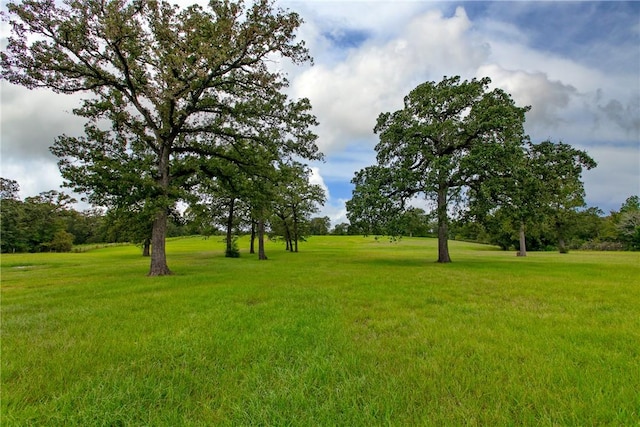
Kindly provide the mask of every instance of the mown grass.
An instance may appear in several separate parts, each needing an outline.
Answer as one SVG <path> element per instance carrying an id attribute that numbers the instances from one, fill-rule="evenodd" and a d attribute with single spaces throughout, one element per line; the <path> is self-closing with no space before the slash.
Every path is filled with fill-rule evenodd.
<path id="1" fill-rule="evenodd" d="M 267 245 L 269 260 L 262 263 L 244 251 L 240 259 L 223 258 L 223 246 L 215 240 L 183 239 L 168 242 L 169 263 L 175 276 L 147 278 L 148 262 L 136 247 L 114 247 L 73 254 L 15 254 L 2 256 L 2 321 L 1 422 L 2 426 L 47 425 L 151 425 L 155 426 L 260 425 L 638 425 L 640 406 L 640 261 L 639 253 L 532 253 L 526 258 L 469 243 L 451 242 L 452 265 L 436 264 L 436 242 L 430 239 L 407 239 L 394 243 L 367 237 L 313 237 L 294 255 L 275 243 Z"/>

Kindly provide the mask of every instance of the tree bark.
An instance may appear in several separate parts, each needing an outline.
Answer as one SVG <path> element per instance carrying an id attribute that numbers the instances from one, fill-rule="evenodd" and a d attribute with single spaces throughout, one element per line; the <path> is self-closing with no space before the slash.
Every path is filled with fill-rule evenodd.
<path id="1" fill-rule="evenodd" d="M 558 247 L 559 253 L 564 254 L 568 253 L 568 249 L 566 245 L 564 229 L 565 225 L 566 222 L 560 220 L 560 219 L 556 218 L 556 230 L 558 241 Z"/>
<path id="2" fill-rule="evenodd" d="M 142 256 L 145 257 L 150 257 L 150 253 L 151 239 L 146 237 L 143 243 L 143 251 Z"/>
<path id="3" fill-rule="evenodd" d="M 229 210 L 226 227 L 227 227 L 226 234 L 226 247 L 225 256 L 229 258 L 233 249 L 232 240 L 233 221 L 234 211 L 234 207 L 235 199 L 231 197 L 230 201 Z"/>
<path id="4" fill-rule="evenodd" d="M 526 249 L 525 227 L 525 226 L 524 222 L 521 222 L 519 232 L 519 251 L 517 252 L 517 256 L 525 257 L 527 256 Z"/>
<path id="5" fill-rule="evenodd" d="M 149 276 L 160 276 L 172 274 L 166 262 L 166 253 L 165 244 L 167 231 L 168 211 L 168 206 L 164 206 L 164 202 L 159 208 L 153 221 L 152 234 L 151 266 L 150 267 Z M 170 159 L 170 143 L 166 141 L 162 141 L 158 165 L 158 169 L 160 176 L 157 183 L 163 192 L 162 200 L 166 198 L 169 187 Z"/>
<path id="6" fill-rule="evenodd" d="M 151 243 L 152 247 L 151 256 L 151 264 L 149 274 L 149 276 L 159 276 L 172 274 L 166 262 L 166 258 L 165 241 L 167 229 L 167 221 L 168 215 L 166 209 L 161 209 L 156 216 L 153 223 L 152 234 L 152 239 Z"/>
<path id="7" fill-rule="evenodd" d="M 258 256 L 259 260 L 267 260 L 267 257 L 265 252 L 264 241 L 265 227 L 264 220 L 259 218 L 258 223 Z"/>
<path id="8" fill-rule="evenodd" d="M 562 237 L 559 237 L 558 244 L 559 253 L 565 254 L 569 252 L 568 247 L 567 249 L 566 243 L 564 237 L 560 236 Z"/>
<path id="9" fill-rule="evenodd" d="M 441 184 L 438 190 L 437 199 L 438 234 L 438 263 L 447 263 L 451 262 L 448 247 L 448 225 L 447 202 L 447 190 L 446 186 Z"/>
<path id="10" fill-rule="evenodd" d="M 298 251 L 298 244 L 299 236 L 298 223 L 296 210 L 294 207 L 293 212 L 293 243 L 295 244 L 295 248 L 292 248 L 292 251 L 297 253 Z"/>
<path id="11" fill-rule="evenodd" d="M 250 249 L 249 253 L 251 254 L 255 254 L 255 248 L 256 228 L 256 223 L 255 219 L 252 218 L 251 223 L 251 228 L 250 245 Z"/>
<path id="12" fill-rule="evenodd" d="M 282 220 L 284 225 L 284 236 L 286 247 L 286 251 L 293 251 L 293 247 L 292 243 L 291 232 L 289 228 L 289 226 L 286 219 L 281 217 Z"/>

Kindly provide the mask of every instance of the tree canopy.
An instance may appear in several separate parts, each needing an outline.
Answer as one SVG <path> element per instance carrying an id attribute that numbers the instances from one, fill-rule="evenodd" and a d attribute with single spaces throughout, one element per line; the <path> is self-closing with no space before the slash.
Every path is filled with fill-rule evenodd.
<path id="1" fill-rule="evenodd" d="M 579 150 L 566 143 L 547 140 L 539 143 L 528 142 L 523 145 L 522 156 L 514 162 L 506 179 L 490 180 L 488 185 L 473 193 L 473 207 L 471 213 L 476 215 L 476 221 L 501 230 L 494 230 L 494 234 L 501 235 L 503 245 L 511 240 L 514 229 L 518 235 L 518 256 L 526 256 L 526 230 L 536 230 L 536 234 L 540 235 L 541 228 L 548 226 L 554 234 L 558 249 L 562 252 L 567 251 L 566 242 L 570 227 L 574 226 L 578 219 L 578 209 L 584 208 L 584 187 L 581 179 L 583 170 L 595 167 L 596 163 L 585 151 Z"/>
<path id="2" fill-rule="evenodd" d="M 568 230 L 577 223 L 576 209 L 585 207 L 584 195 L 585 195 L 583 183 L 581 179 L 583 169 L 592 169 L 598 165 L 585 151 L 576 149 L 570 145 L 562 142 L 554 143 L 548 140 L 537 144 L 532 144 L 529 151 L 531 169 L 534 178 L 538 183 L 536 193 L 529 195 L 537 200 L 537 212 L 539 217 L 545 217 L 549 218 L 557 240 L 559 251 L 565 253 L 568 249 L 566 245 Z"/>

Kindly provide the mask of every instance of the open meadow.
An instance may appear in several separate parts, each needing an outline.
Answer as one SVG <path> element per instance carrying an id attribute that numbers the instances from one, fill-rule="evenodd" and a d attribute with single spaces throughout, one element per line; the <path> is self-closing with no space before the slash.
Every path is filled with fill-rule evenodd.
<path id="1" fill-rule="evenodd" d="M 288 253 L 280 243 L 267 243 L 267 262 L 247 253 L 248 240 L 240 239 L 241 258 L 224 258 L 220 239 L 196 237 L 167 241 L 168 262 L 174 276 L 146 278 L 149 262 L 135 246 L 108 247 L 78 254 L 2 254 L 1 347 L 1 426 L 165 426 L 254 425 L 292 426 L 451 425 L 640 425 L 640 253 L 609 252 L 531 253 L 526 259 L 482 245 L 450 241 L 452 264 L 437 264 L 437 240 L 406 238 L 398 242 L 355 236 L 312 237 L 300 246 L 301 253 Z"/>

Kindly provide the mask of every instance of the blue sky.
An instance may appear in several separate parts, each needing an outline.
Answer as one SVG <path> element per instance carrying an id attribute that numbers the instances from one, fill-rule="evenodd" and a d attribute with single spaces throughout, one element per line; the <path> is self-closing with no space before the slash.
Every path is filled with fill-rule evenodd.
<path id="1" fill-rule="evenodd" d="M 519 105 L 532 105 L 524 126 L 534 141 L 560 140 L 587 151 L 600 165 L 583 175 L 588 204 L 607 211 L 618 208 L 628 196 L 640 193 L 640 2 L 476 2 L 279 0 L 278 5 L 297 12 L 306 20 L 299 32 L 314 58 L 314 65 L 299 67 L 284 63 L 278 65 L 287 73 L 291 83 L 288 93 L 293 97 L 309 97 L 320 123 L 318 145 L 326 156 L 326 162 L 313 163 L 314 181 L 328 188 L 329 200 L 319 214 L 329 216 L 334 224 L 346 220 L 344 204 L 351 196 L 351 179 L 356 171 L 374 163 L 376 138 L 372 130 L 379 113 L 401 109 L 403 97 L 418 84 L 457 74 L 466 79 L 489 76 L 493 86 L 505 89 Z M 44 90 L 30 91 L 3 82 L 1 120 L 1 176 L 18 180 L 24 197 L 58 187 L 63 182 L 48 148 L 59 133 L 77 134 L 82 132 L 82 122 L 70 114 L 78 98 L 53 94 Z"/>

